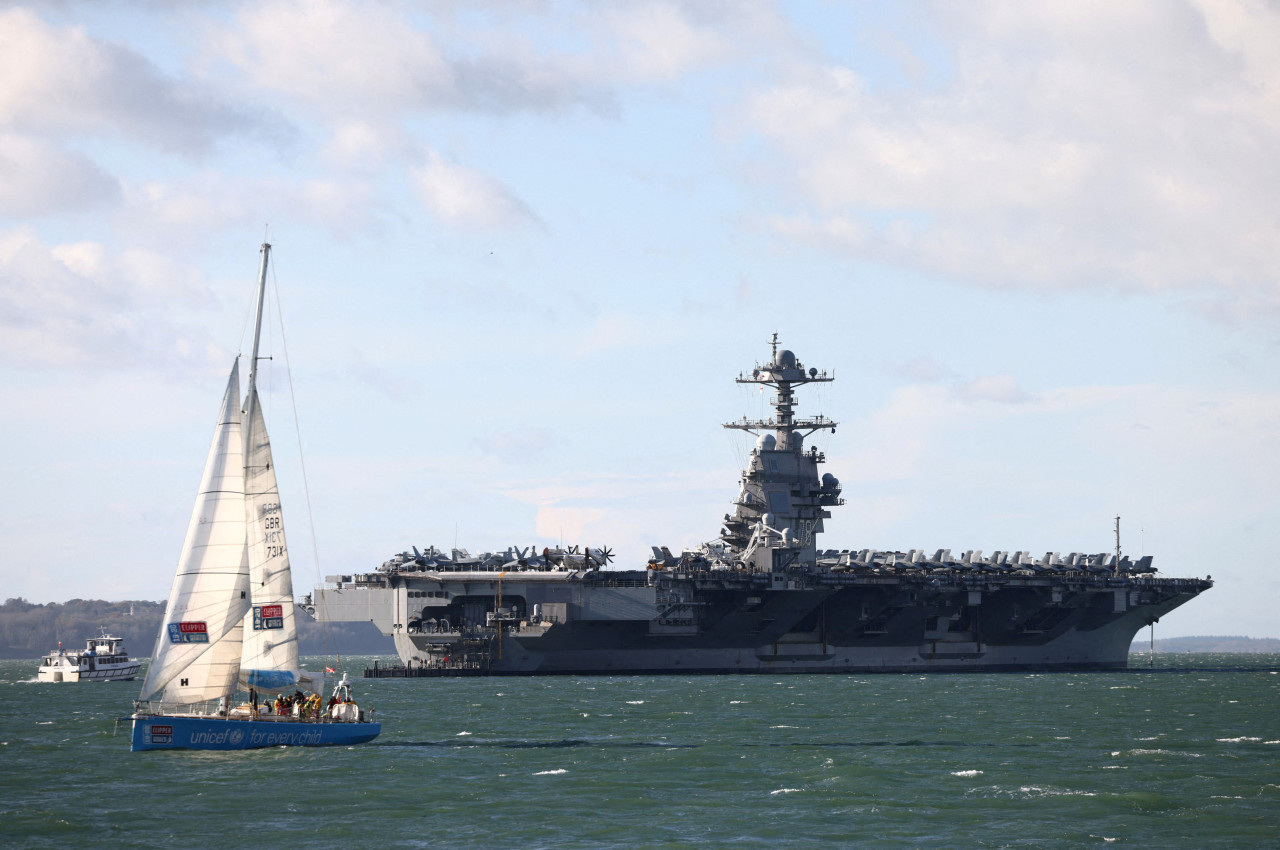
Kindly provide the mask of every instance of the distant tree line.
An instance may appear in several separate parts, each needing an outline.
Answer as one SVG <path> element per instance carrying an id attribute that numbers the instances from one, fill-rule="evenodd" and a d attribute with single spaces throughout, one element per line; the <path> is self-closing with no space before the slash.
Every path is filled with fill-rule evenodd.
<path id="1" fill-rule="evenodd" d="M 0 606 L 0 659 L 32 659 L 41 657 L 57 648 L 59 642 L 68 650 L 82 649 L 86 640 L 99 635 L 102 630 L 123 639 L 130 655 L 149 658 L 163 618 L 165 603 L 141 600 L 114 602 L 74 599 L 64 603 L 35 604 L 20 598 L 10 598 Z M 299 609 L 298 616 L 300 653 L 305 655 L 362 654 L 395 654 L 391 638 L 382 635 L 371 623 L 321 625 Z"/>
<path id="2" fill-rule="evenodd" d="M 1188 636 L 1154 640 L 1156 652 L 1256 653 L 1280 653 L 1280 638 L 1257 638 L 1242 636 Z M 1143 632 L 1139 632 L 1131 648 L 1131 652 L 1145 652 L 1150 645 Z"/>

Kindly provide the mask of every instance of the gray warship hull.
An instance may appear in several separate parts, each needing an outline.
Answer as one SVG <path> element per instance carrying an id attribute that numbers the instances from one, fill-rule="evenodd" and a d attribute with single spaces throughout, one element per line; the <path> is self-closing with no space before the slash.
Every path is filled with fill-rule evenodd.
<path id="1" fill-rule="evenodd" d="M 850 672 L 938 670 L 1123 669 L 1135 632 L 1212 586 L 1208 579 L 1155 578 L 1150 555 L 1133 561 L 1121 552 L 1117 516 L 1115 554 L 1044 554 L 969 551 L 955 558 L 950 551 L 819 550 L 817 541 L 832 507 L 844 505 L 839 479 L 818 471 L 826 455 L 805 443 L 812 434 L 837 428 L 830 418 L 796 416 L 796 388 L 835 379 L 779 348 L 774 334 L 771 359 L 736 380 L 773 389 L 774 415 L 767 420 L 738 420 L 723 427 L 755 434 L 756 443 L 716 540 L 676 555 L 658 546 L 643 570 L 608 570 L 608 549 L 515 549 L 473 557 L 464 551 L 405 551 L 366 575 L 332 576 L 307 605 L 321 621 L 371 621 L 394 640 L 405 675 Z"/>
<path id="2" fill-rule="evenodd" d="M 424 571 L 352 576 L 316 591 L 312 609 L 319 620 L 371 621 L 392 638 L 405 669 L 396 675 L 462 675 L 774 673 L 1124 669 L 1135 633 L 1210 586 L 1204 579 L 1113 578 L 1083 574 L 1058 577 L 798 574 L 790 578 L 640 571 L 505 573 Z M 505 622 L 491 616 L 501 609 L 513 612 Z"/>

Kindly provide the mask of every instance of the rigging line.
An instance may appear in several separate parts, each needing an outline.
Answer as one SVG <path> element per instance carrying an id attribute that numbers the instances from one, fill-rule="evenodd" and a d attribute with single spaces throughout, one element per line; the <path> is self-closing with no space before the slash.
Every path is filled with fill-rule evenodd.
<path id="1" fill-rule="evenodd" d="M 319 584 L 320 562 L 308 481 L 303 452 L 299 421 L 288 353 L 277 279 L 275 272 L 276 262 L 271 267 L 273 289 L 277 306 L 276 317 L 281 329 L 281 345 L 294 421 L 308 521 L 308 525 L 313 551 L 313 558 L 317 585 Z M 329 659 L 327 623 L 321 622 L 322 647 L 324 658 Z"/>

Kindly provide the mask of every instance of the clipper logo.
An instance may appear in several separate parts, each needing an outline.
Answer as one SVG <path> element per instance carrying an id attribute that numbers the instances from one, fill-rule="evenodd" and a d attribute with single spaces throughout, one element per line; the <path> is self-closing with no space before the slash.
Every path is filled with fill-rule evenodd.
<path id="1" fill-rule="evenodd" d="M 148 729 L 148 734 L 149 742 L 153 744 L 168 744 L 172 743 L 173 726 L 169 725 L 163 725 L 153 724 Z"/>
<path id="2" fill-rule="evenodd" d="M 175 623 L 169 623 L 167 627 L 170 641 L 175 644 L 188 643 L 208 643 L 207 625 L 204 621 L 197 622 L 186 621 Z"/>
<path id="3" fill-rule="evenodd" d="M 283 629 L 283 605 L 271 605 L 253 606 L 253 630 Z"/>

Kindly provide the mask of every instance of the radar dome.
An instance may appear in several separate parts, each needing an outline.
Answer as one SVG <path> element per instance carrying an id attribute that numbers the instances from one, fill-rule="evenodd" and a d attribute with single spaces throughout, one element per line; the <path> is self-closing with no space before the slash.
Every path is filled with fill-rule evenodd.
<path id="1" fill-rule="evenodd" d="M 796 358 L 793 352 L 789 350 L 783 349 L 778 352 L 776 356 L 774 365 L 780 368 L 788 369 L 796 367 Z"/>
<path id="2" fill-rule="evenodd" d="M 776 437 L 771 434 L 763 434 L 758 437 L 756 445 L 757 450 L 772 451 L 776 448 Z"/>

